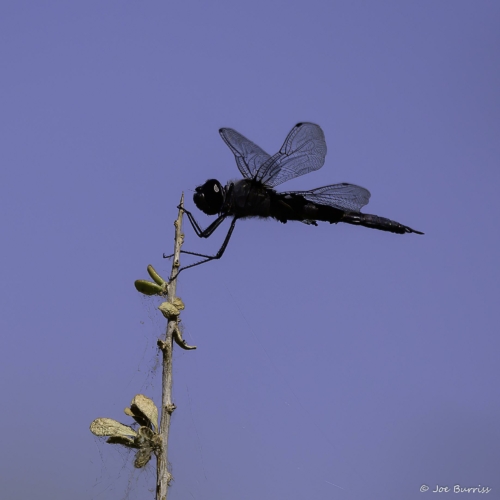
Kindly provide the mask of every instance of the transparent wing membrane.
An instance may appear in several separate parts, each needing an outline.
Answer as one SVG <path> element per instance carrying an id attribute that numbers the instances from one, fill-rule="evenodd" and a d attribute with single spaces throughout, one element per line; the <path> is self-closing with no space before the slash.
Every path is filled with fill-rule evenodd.
<path id="1" fill-rule="evenodd" d="M 327 149 L 324 134 L 321 128 L 317 125 L 312 123 L 305 122 L 298 124 L 291 130 L 281 148 L 280 151 L 267 160 L 259 169 L 255 177 L 267 186 L 274 187 L 287 181 L 319 169 L 323 166 L 325 159 Z"/>
<path id="2" fill-rule="evenodd" d="M 219 132 L 222 138 L 234 154 L 238 168 L 245 178 L 253 178 L 270 187 L 276 186 L 289 180 L 319 169 L 324 165 L 326 150 L 326 144 L 323 130 L 317 125 L 312 123 L 304 122 L 296 125 L 289 133 L 279 152 L 272 157 L 255 144 L 233 129 L 225 128 L 220 129 Z"/>
<path id="3" fill-rule="evenodd" d="M 243 176 L 246 178 L 253 178 L 255 174 L 261 166 L 264 163 L 271 157 L 258 146 L 233 129 L 227 128 L 221 128 L 219 132 L 222 138 L 234 154 L 238 168 Z"/>
<path id="4" fill-rule="evenodd" d="M 362 207 L 368 204 L 370 196 L 370 192 L 366 189 L 356 185 L 344 183 L 325 186 L 307 191 L 296 191 L 281 193 L 289 196 L 298 195 L 303 197 L 308 201 L 314 203 L 352 212 L 359 212 Z"/>

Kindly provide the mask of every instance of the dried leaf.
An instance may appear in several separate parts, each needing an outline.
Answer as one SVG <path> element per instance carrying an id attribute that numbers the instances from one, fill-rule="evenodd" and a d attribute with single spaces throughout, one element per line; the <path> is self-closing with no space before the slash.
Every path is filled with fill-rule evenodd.
<path id="1" fill-rule="evenodd" d="M 134 417 L 134 415 L 133 411 L 129 408 L 128 407 L 124 409 L 124 413 L 129 416 Z"/>
<path id="2" fill-rule="evenodd" d="M 158 429 L 158 410 L 154 402 L 149 398 L 141 394 L 137 394 L 133 399 L 131 405 L 131 409 L 134 415 L 144 416 L 148 421 L 151 426 L 156 430 Z"/>
<path id="3" fill-rule="evenodd" d="M 137 448 L 137 446 L 134 439 L 124 436 L 112 436 L 108 438 L 106 442 L 112 444 L 120 444 L 127 447 L 133 448 Z"/>
<path id="4" fill-rule="evenodd" d="M 151 448 L 147 447 L 139 450 L 136 454 L 135 460 L 134 463 L 134 467 L 138 468 L 142 468 L 143 467 L 148 463 L 151 458 L 152 454 L 152 452 Z"/>
<path id="5" fill-rule="evenodd" d="M 141 426 L 151 426 L 151 423 L 147 417 L 146 417 L 135 405 L 130 408 L 125 408 L 124 413 L 130 416 Z"/>
<path id="6" fill-rule="evenodd" d="M 93 421 L 90 426 L 90 429 L 93 434 L 97 436 L 136 436 L 137 434 L 135 430 L 130 427 L 120 423 L 114 419 L 106 418 L 98 418 Z"/>

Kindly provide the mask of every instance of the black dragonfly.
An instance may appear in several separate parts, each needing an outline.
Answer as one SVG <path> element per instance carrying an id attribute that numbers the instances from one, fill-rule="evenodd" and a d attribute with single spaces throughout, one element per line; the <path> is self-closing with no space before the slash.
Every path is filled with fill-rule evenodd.
<path id="1" fill-rule="evenodd" d="M 258 146 L 233 129 L 223 128 L 219 130 L 220 135 L 234 154 L 238 168 L 244 178 L 240 180 L 228 182 L 224 188 L 217 179 L 209 179 L 203 185 L 196 187 L 193 199 L 198 209 L 208 215 L 218 215 L 217 219 L 203 231 L 190 211 L 183 209 L 196 233 L 201 238 L 209 238 L 227 217 L 232 217 L 231 225 L 223 243 L 217 254 L 212 256 L 186 251 L 182 253 L 198 256 L 205 259 L 181 269 L 186 269 L 222 257 L 233 232 L 237 220 L 252 217 L 273 218 L 282 223 L 289 221 L 296 221 L 317 226 L 317 221 L 336 223 L 340 222 L 372 228 L 399 234 L 411 233 L 424 234 L 390 219 L 369 214 L 361 213 L 360 209 L 368 203 L 371 192 L 359 186 L 347 183 L 334 184 L 306 191 L 278 192 L 273 188 L 289 180 L 319 169 L 323 166 L 327 149 L 323 131 L 318 125 L 306 122 L 296 124 L 286 138 L 281 148 L 275 155 L 271 156 L 265 152 Z"/>

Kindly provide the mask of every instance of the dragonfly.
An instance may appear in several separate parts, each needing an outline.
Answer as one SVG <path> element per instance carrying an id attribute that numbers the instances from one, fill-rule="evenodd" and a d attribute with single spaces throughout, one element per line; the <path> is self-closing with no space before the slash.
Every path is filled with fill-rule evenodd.
<path id="1" fill-rule="evenodd" d="M 308 122 L 302 122 L 295 125 L 287 136 L 280 150 L 272 156 L 232 128 L 220 128 L 219 133 L 234 155 L 239 170 L 244 179 L 228 182 L 225 187 L 217 179 L 210 179 L 195 189 L 193 200 L 197 208 L 208 216 L 218 216 L 206 229 L 202 229 L 191 212 L 181 207 L 198 237 L 209 238 L 227 217 L 232 218 L 228 233 L 215 256 L 181 250 L 182 253 L 197 256 L 203 259 L 193 264 L 183 267 L 179 271 L 222 258 L 238 220 L 250 218 L 271 218 L 283 223 L 294 221 L 316 226 L 318 220 L 333 224 L 344 223 L 400 234 L 414 233 L 420 235 L 425 234 L 400 223 L 380 216 L 361 213 L 361 208 L 368 204 L 371 194 L 367 189 L 350 183 L 333 184 L 306 191 L 277 192 L 274 188 L 285 182 L 321 168 L 324 164 L 327 150 L 324 133 L 319 125 Z M 173 257 L 163 254 L 164 258 Z"/>

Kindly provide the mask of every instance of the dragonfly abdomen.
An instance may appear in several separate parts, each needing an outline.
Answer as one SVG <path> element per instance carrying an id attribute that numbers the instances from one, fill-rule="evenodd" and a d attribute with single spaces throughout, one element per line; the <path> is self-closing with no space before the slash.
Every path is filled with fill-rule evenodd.
<path id="1" fill-rule="evenodd" d="M 411 233 L 424 234 L 409 227 L 392 220 L 374 215 L 361 213 L 356 213 L 346 212 L 343 218 L 342 222 L 371 228 L 394 233 L 399 234 Z"/>

